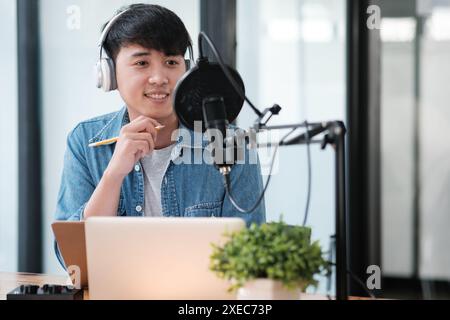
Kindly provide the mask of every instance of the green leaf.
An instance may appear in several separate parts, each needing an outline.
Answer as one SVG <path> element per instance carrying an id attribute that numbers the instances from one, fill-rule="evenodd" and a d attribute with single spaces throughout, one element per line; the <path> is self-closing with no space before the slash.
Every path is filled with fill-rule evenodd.
<path id="1" fill-rule="evenodd" d="M 314 275 L 330 270 L 330 264 L 324 259 L 322 250 L 318 241 L 311 243 L 311 229 L 306 227 L 286 225 L 282 220 L 278 222 L 273 222 L 260 225 L 253 224 L 247 229 L 225 235 L 227 241 L 221 246 L 215 244 L 211 245 L 213 249 L 210 259 L 210 268 L 219 277 L 233 280 L 233 284 L 230 290 L 235 290 L 241 286 L 250 279 L 265 277 L 282 281 L 286 287 L 292 288 L 299 286 L 303 291 L 310 285 L 314 286 L 318 283 L 314 279 Z"/>

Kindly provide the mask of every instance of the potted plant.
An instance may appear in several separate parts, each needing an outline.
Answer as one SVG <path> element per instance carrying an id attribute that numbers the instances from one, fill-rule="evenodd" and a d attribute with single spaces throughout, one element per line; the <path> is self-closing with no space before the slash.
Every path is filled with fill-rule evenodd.
<path id="1" fill-rule="evenodd" d="M 222 247 L 213 243 L 213 252 L 210 258 L 210 269 L 220 277 L 229 280 L 232 284 L 228 291 L 237 291 L 237 299 L 300 299 L 300 293 L 305 291 L 308 286 L 316 286 L 318 282 L 314 279 L 315 275 L 329 270 L 330 264 L 322 258 L 323 253 L 318 241 L 311 243 L 311 229 L 307 227 L 286 225 L 283 221 L 261 224 L 260 226 L 253 224 L 247 229 L 232 233 L 225 233 L 227 240 Z"/>

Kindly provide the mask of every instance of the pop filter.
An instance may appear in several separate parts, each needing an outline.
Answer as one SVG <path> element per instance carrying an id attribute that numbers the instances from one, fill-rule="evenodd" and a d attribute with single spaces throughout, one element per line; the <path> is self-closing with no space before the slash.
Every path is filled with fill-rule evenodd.
<path id="1" fill-rule="evenodd" d="M 202 133 L 206 130 L 202 107 L 205 100 L 214 97 L 222 97 L 225 105 L 226 117 L 229 123 L 232 123 L 237 117 L 243 105 L 244 100 L 236 91 L 224 73 L 219 64 L 211 62 L 204 58 L 197 60 L 197 64 L 184 75 L 178 82 L 174 91 L 174 98 L 173 102 L 175 111 L 181 123 L 189 129 L 194 130 L 194 121 L 201 121 L 202 125 Z M 238 84 L 244 94 L 245 90 L 244 84 L 238 72 L 227 65 L 228 69 L 236 83 Z"/>

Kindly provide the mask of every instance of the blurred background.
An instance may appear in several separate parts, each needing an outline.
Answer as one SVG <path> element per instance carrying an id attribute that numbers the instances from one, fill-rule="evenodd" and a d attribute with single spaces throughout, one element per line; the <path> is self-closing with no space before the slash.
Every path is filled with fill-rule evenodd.
<path id="1" fill-rule="evenodd" d="M 365 283 L 368 265 L 379 265 L 382 273 L 381 289 L 373 291 L 380 297 L 429 299 L 450 298 L 450 237 L 447 230 L 450 226 L 450 147 L 446 144 L 450 118 L 450 0 L 196 0 L 127 1 L 121 0 L 0 0 L 0 93 L 2 97 L 0 135 L 0 271 L 61 274 L 65 271 L 58 264 L 53 251 L 53 236 L 50 225 L 53 220 L 68 132 L 81 120 L 120 109 L 124 104 L 117 92 L 106 94 L 94 87 L 93 67 L 98 59 L 100 28 L 121 6 L 141 2 L 159 4 L 172 10 L 181 17 L 192 37 L 197 57 L 197 35 L 202 29 L 214 40 L 226 62 L 237 69 L 245 82 L 247 94 L 260 110 L 278 103 L 282 108 L 280 115 L 273 118 L 270 124 L 287 124 L 341 119 L 347 127 L 347 189 L 349 270 Z M 280 148 L 275 174 L 266 194 L 267 221 L 279 220 L 281 214 L 289 224 L 301 224 L 304 217 L 308 180 L 307 152 L 304 146 Z M 312 187 L 308 224 L 313 229 L 313 236 L 328 251 L 335 228 L 334 149 L 312 145 L 311 149 L 312 165 Z M 247 130 L 257 117 L 245 105 L 236 123 Z M 351 295 L 365 295 L 364 290 L 354 281 L 349 281 Z M 268 165 L 268 156 L 263 150 L 260 154 L 264 172 Z M 326 279 L 321 279 L 318 292 L 328 291 Z"/>

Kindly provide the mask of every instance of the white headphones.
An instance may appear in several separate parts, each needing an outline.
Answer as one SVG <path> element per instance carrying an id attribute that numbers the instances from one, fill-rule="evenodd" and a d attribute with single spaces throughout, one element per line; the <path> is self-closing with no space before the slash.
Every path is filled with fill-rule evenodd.
<path id="1" fill-rule="evenodd" d="M 104 54 L 106 56 L 103 56 L 103 46 L 106 39 L 110 30 L 119 17 L 131 9 L 126 9 L 113 17 L 105 27 L 102 33 L 99 41 L 100 53 L 99 59 L 95 67 L 95 72 L 96 84 L 97 88 L 102 88 L 106 92 L 112 91 L 117 89 L 117 85 L 115 69 L 114 61 L 108 55 L 106 51 Z M 185 60 L 186 64 L 186 70 L 189 70 L 192 65 L 194 65 L 193 50 L 192 46 L 189 42 L 188 48 L 189 54 L 189 60 Z"/>

